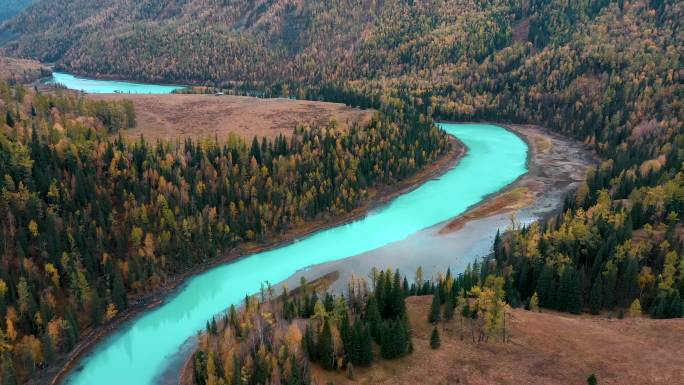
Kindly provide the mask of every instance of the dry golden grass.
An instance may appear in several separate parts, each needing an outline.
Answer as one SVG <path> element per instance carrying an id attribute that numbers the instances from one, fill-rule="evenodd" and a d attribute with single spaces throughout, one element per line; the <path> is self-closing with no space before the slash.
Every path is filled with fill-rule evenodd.
<path id="1" fill-rule="evenodd" d="M 504 344 L 500 340 L 477 344 L 468 339 L 468 329 L 461 341 L 459 322 L 455 320 L 440 327 L 442 345 L 437 351 L 429 348 L 429 339 L 432 326 L 426 321 L 431 301 L 431 296 L 407 298 L 407 308 L 413 329 L 414 354 L 398 360 L 377 362 L 369 369 L 355 368 L 355 380 L 348 380 L 344 373 L 326 372 L 314 366 L 314 375 L 319 384 L 385 384 L 400 385 L 463 384 L 474 385 L 495 384 L 584 385 L 588 376 L 594 372 L 601 385 L 672 385 L 684 383 L 684 319 L 670 320 L 630 319 L 619 320 L 585 316 L 575 316 L 552 312 L 537 313 L 515 309 L 507 322 L 512 341 Z"/>
<path id="2" fill-rule="evenodd" d="M 40 62 L 33 60 L 9 58 L 10 57 L 0 57 L 0 79 L 9 79 L 27 83 L 34 81 L 49 73 L 49 69 L 41 64 Z"/>
<path id="3" fill-rule="evenodd" d="M 342 104 L 284 99 L 264 99 L 237 96 L 191 95 L 176 94 L 164 95 L 94 94 L 89 94 L 88 98 L 102 100 L 114 100 L 129 99 L 134 102 L 137 116 L 137 125 L 135 129 L 123 131 L 123 135 L 136 138 L 142 134 L 148 140 L 164 139 L 217 137 L 222 140 L 231 132 L 250 140 L 255 136 L 273 138 L 281 134 L 289 136 L 297 125 L 327 125 L 333 118 L 343 127 L 354 123 L 369 124 L 373 110 L 362 110 L 349 107 Z"/>

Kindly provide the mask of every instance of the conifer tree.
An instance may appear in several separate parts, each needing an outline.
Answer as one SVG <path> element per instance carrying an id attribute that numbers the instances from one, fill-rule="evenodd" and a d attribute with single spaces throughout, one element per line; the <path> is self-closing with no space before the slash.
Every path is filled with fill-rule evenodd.
<path id="1" fill-rule="evenodd" d="M 2 356 L 2 385 L 18 385 L 15 372 L 13 365 L 11 356 L 5 352 Z"/>
<path id="2" fill-rule="evenodd" d="M 355 360 L 354 354 L 355 350 L 355 343 L 357 343 L 354 332 L 349 323 L 348 314 L 344 312 L 340 320 L 339 325 L 340 337 L 342 341 L 343 345 L 345 362 L 354 362 Z"/>
<path id="3" fill-rule="evenodd" d="M 437 327 L 434 327 L 431 336 L 430 341 L 430 345 L 432 349 L 436 349 L 440 347 L 441 343 L 439 333 Z"/>
<path id="4" fill-rule="evenodd" d="M 304 350 L 307 354 L 310 360 L 314 362 L 318 362 L 318 354 L 316 344 L 314 339 L 313 332 L 311 325 L 307 323 L 303 339 L 302 340 L 302 345 Z"/>
<path id="5" fill-rule="evenodd" d="M 290 359 L 291 365 L 290 371 L 289 375 L 287 379 L 287 385 L 305 385 L 301 377 L 299 367 L 296 356 L 292 355 Z"/>
<path id="6" fill-rule="evenodd" d="M 553 268 L 547 265 L 544 265 L 541 272 L 537 282 L 536 291 L 539 297 L 539 302 L 540 306 L 544 307 L 551 308 L 555 307 L 554 294 L 552 288 L 554 277 Z"/>
<path id="7" fill-rule="evenodd" d="M 449 292 L 451 293 L 447 293 L 447 298 L 445 302 L 443 313 L 444 317 L 443 317 L 445 321 L 449 321 L 453 319 L 455 307 L 453 293 Z"/>
<path id="8" fill-rule="evenodd" d="M 430 313 L 429 314 L 428 321 L 433 324 L 440 321 L 441 308 L 440 303 L 439 290 L 435 290 L 433 296 Z"/>
<path id="9" fill-rule="evenodd" d="M 598 385 L 598 381 L 596 376 L 595 374 L 591 374 L 587 379 L 587 384 L 590 385 Z"/>
<path id="10" fill-rule="evenodd" d="M 41 345 L 43 349 L 43 355 L 44 359 L 47 364 L 51 364 L 55 360 L 56 354 L 54 346 L 52 339 L 46 331 L 41 338 Z"/>
<path id="11" fill-rule="evenodd" d="M 320 364 L 326 369 L 330 369 L 334 368 L 335 364 L 335 360 L 333 346 L 332 334 L 330 324 L 326 318 L 318 338 L 317 349 L 317 354 Z"/>
<path id="12" fill-rule="evenodd" d="M 241 369 L 241 364 L 239 359 L 236 354 L 233 354 L 233 366 L 232 381 L 232 385 L 243 385 Z"/>
<path id="13" fill-rule="evenodd" d="M 615 303 L 615 290 L 617 278 L 617 269 L 612 262 L 608 262 L 606 266 L 607 270 L 603 273 L 604 275 L 604 286 L 603 303 L 603 307 L 609 309 L 613 307 Z"/>
<path id="14" fill-rule="evenodd" d="M 370 295 L 367 301 L 365 316 L 365 322 L 369 325 L 371 333 L 376 342 L 380 342 L 380 336 L 379 329 L 381 318 L 377 304 L 374 295 Z"/>
<path id="15" fill-rule="evenodd" d="M 360 324 L 359 343 L 358 365 L 367 366 L 371 364 L 373 360 L 372 341 L 372 337 L 369 328 Z"/>
<path id="16" fill-rule="evenodd" d="M 582 310 L 582 298 L 581 281 L 581 277 L 579 273 L 573 268 L 571 268 L 569 280 L 568 294 L 567 305 L 567 311 L 574 314 L 580 314 Z"/>
<path id="17" fill-rule="evenodd" d="M 602 306 L 603 282 L 601 276 L 599 275 L 594 282 L 591 289 L 590 294 L 590 300 L 589 302 L 590 312 L 595 315 L 599 314 Z"/>

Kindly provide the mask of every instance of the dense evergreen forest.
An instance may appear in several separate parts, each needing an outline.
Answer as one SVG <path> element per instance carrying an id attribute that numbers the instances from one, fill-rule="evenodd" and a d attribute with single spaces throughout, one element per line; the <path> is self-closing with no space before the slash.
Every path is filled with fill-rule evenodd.
<path id="1" fill-rule="evenodd" d="M 244 305 L 239 311 L 233 305 L 224 313 L 209 321 L 192 358 L 192 380 L 194 385 L 307 385 L 312 383 L 311 365 L 316 364 L 327 370 L 344 371 L 350 379 L 354 377 L 354 368 L 367 367 L 378 361 L 395 359 L 412 353 L 411 322 L 429 322 L 437 325 L 441 320 L 450 321 L 458 318 L 461 338 L 472 338 L 473 343 L 486 343 L 489 339 L 503 341 L 506 337 L 505 320 L 507 308 L 505 301 L 504 278 L 496 276 L 483 265 L 476 263 L 455 278 L 449 271 L 434 280 L 423 279 L 420 267 L 411 283 L 397 271 L 372 269 L 370 283 L 364 278 L 352 277 L 344 294 L 332 294 L 324 290 L 320 293 L 303 279 L 295 292 L 290 292 L 285 287 L 278 296 L 270 286 L 264 287 L 259 295 L 245 298 Z M 405 298 L 413 295 L 433 295 L 433 303 L 429 318 L 409 321 L 406 310 Z"/>
<path id="2" fill-rule="evenodd" d="M 128 307 L 129 294 L 142 294 L 157 289 L 171 277 L 248 241 L 268 241 L 271 236 L 318 217 L 349 212 L 364 202 L 370 187 L 399 181 L 441 156 L 449 146 L 446 136 L 429 121 L 404 109 L 377 115 L 368 127 L 337 128 L 333 121 L 328 127 L 297 128 L 291 137 L 247 142 L 234 136 L 222 144 L 215 140 L 151 143 L 110 138 L 118 132 L 135 125 L 135 112 L 131 102 L 95 102 L 67 92 L 44 94 L 0 81 L 0 239 L 0 311 L 4 385 L 21 382 L 41 365 L 51 364 L 60 353 L 68 352 L 78 340 L 81 330 L 107 322 Z"/>

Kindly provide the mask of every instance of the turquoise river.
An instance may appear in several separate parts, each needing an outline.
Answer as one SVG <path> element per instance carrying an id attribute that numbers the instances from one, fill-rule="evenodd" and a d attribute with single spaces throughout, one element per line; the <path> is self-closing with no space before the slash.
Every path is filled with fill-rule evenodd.
<path id="1" fill-rule="evenodd" d="M 526 172 L 527 145 L 518 136 L 498 126 L 486 124 L 441 124 L 443 129 L 463 142 L 469 150 L 459 164 L 439 178 L 427 182 L 416 189 L 400 196 L 357 221 L 318 232 L 308 237 L 282 247 L 250 255 L 236 261 L 219 266 L 190 279 L 161 305 L 131 321 L 97 344 L 65 381 L 70 385 L 150 385 L 156 382 L 184 343 L 204 327 L 206 321 L 232 304 L 239 304 L 246 294 L 258 292 L 263 282 L 278 283 L 311 266 L 360 254 L 403 239 L 416 232 L 455 217 L 490 194 L 497 192 Z"/>
<path id="2" fill-rule="evenodd" d="M 58 72 L 53 72 L 52 77 L 48 81 L 49 84 L 59 84 L 71 89 L 81 91 L 88 93 L 109 93 L 154 94 L 166 94 L 185 87 L 177 85 L 164 85 L 128 82 L 124 81 L 114 81 L 89 79 L 75 76 L 71 74 Z"/>

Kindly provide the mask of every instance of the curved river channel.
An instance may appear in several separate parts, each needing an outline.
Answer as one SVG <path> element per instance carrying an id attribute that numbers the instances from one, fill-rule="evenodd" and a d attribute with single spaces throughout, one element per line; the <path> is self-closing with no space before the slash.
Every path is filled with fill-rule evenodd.
<path id="1" fill-rule="evenodd" d="M 288 245 L 271 250 L 250 255 L 236 261 L 219 266 L 190 279 L 161 305 L 124 324 L 120 329 L 98 343 L 94 349 L 82 359 L 81 365 L 70 373 L 64 383 L 71 385 L 151 385 L 156 383 L 185 342 L 205 326 L 206 321 L 232 304 L 239 304 L 247 294 L 257 293 L 264 282 L 278 283 L 311 266 L 355 256 L 404 239 L 419 231 L 453 218 L 514 181 L 526 172 L 527 146 L 518 136 L 498 126 L 487 124 L 440 124 L 446 132 L 462 141 L 469 150 L 457 165 L 439 178 L 425 183 L 416 189 L 396 198 L 357 221 L 318 232 Z M 115 90 L 126 93 L 140 88 L 135 83 L 88 80 L 88 87 L 82 87 L 82 80 L 64 73 L 59 81 L 69 88 L 95 92 L 106 86 L 109 93 Z M 147 89 L 142 93 L 168 93 L 169 89 Z"/>
<path id="2" fill-rule="evenodd" d="M 398 197 L 360 220 L 326 230 L 279 248 L 250 255 L 234 262 L 219 266 L 192 278 L 162 305 L 129 322 L 118 331 L 99 343 L 91 353 L 83 358 L 82 366 L 71 373 L 65 382 L 70 385 L 152 385 L 165 370 L 169 361 L 187 339 L 205 326 L 206 321 L 232 304 L 239 304 L 245 295 L 258 292 L 263 282 L 279 283 L 302 269 L 314 265 L 357 255 L 403 239 L 416 232 L 459 215 L 488 195 L 498 191 L 526 172 L 527 146 L 518 136 L 500 127 L 486 124 L 442 124 L 443 129 L 463 142 L 469 150 L 458 165 L 439 178 L 429 181 L 412 191 Z"/>

